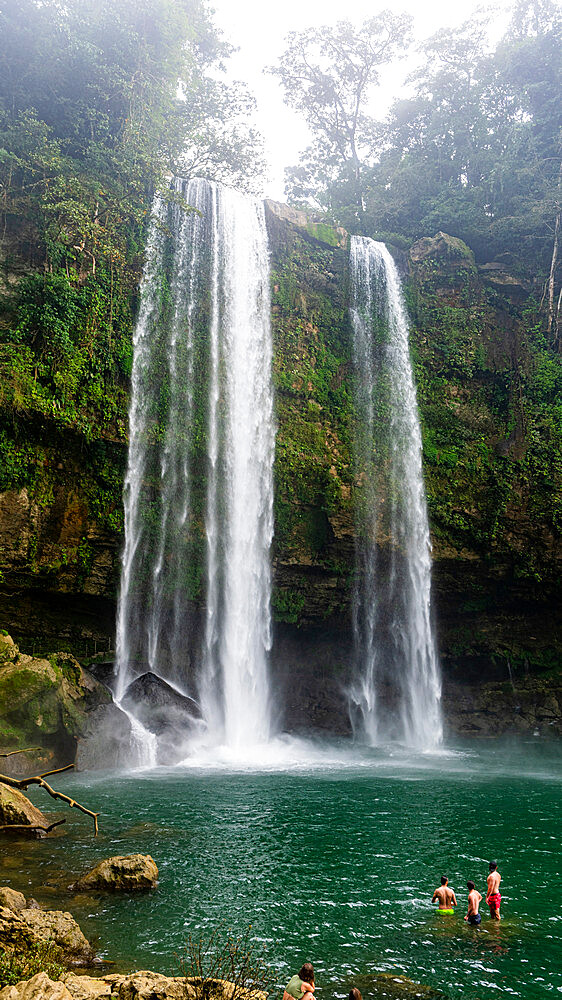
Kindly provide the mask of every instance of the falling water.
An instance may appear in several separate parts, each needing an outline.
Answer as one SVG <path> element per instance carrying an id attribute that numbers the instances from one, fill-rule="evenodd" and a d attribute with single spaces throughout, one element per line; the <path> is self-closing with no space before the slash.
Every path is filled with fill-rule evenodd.
<path id="1" fill-rule="evenodd" d="M 270 736 L 270 713 L 266 658 L 271 645 L 270 601 L 271 579 L 269 554 L 273 533 L 273 479 L 274 437 L 268 243 L 263 206 L 232 192 L 221 191 L 215 206 L 211 279 L 210 366 L 206 531 L 207 545 L 207 604 L 201 696 L 204 713 L 214 734 L 222 733 L 226 745 L 236 747 L 264 742 Z"/>
<path id="2" fill-rule="evenodd" d="M 354 729 L 371 744 L 392 739 L 426 749 L 441 742 L 440 677 L 432 630 L 430 606 L 431 548 L 421 462 L 421 439 L 414 382 L 408 347 L 408 322 L 396 267 L 385 245 L 362 237 L 351 237 L 351 291 L 357 427 L 355 445 L 357 477 L 356 581 L 354 600 L 355 676 L 349 696 Z"/>
<path id="3" fill-rule="evenodd" d="M 247 197 L 200 179 L 175 182 L 171 203 L 157 199 L 150 228 L 139 316 L 135 331 L 129 453 L 125 489 L 125 535 L 117 629 L 117 666 L 116 699 L 119 703 L 133 680 L 148 671 L 199 702 L 209 741 L 235 747 L 266 741 L 269 734 L 268 653 L 270 646 L 270 551 L 273 529 L 272 473 L 274 449 L 268 247 L 263 206 Z M 206 608 L 202 629 L 198 608 Z"/>

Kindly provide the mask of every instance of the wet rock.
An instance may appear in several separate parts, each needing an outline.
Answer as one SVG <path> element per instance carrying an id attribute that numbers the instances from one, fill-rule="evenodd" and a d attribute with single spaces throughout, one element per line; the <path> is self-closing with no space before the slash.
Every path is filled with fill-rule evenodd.
<path id="1" fill-rule="evenodd" d="M 470 685 L 451 681 L 446 677 L 443 689 L 443 707 L 449 730 L 453 733 L 494 737 L 511 733 L 523 735 L 536 732 L 540 735 L 562 735 L 562 678 L 554 676 L 548 678 L 518 677 L 513 684 L 504 682 Z"/>
<path id="2" fill-rule="evenodd" d="M 203 727 L 200 708 L 192 698 L 181 694 L 165 681 L 148 671 L 134 680 L 129 686 L 121 702 L 123 708 L 131 712 L 146 729 L 158 737 L 158 745 L 160 759 L 168 763 L 181 759 L 186 754 L 181 749 L 194 733 Z"/>
<path id="3" fill-rule="evenodd" d="M 133 891 L 149 889 L 156 886 L 158 879 L 158 868 L 151 856 L 147 855 L 136 854 L 127 856 L 115 856 L 102 861 L 71 887 L 74 891 L 95 890 L 124 891 Z"/>
<path id="4" fill-rule="evenodd" d="M 49 821 L 43 813 L 30 802 L 23 793 L 0 783 L 0 826 L 13 825 L 29 827 L 29 836 L 35 837 L 40 835 L 40 831 L 34 830 L 33 827 L 49 825 Z M 18 835 L 26 835 L 26 830 L 17 830 Z"/>
<path id="5" fill-rule="evenodd" d="M 128 710 L 134 710 L 135 714 L 146 728 L 157 735 L 167 726 L 170 713 L 176 713 L 191 720 L 200 719 L 201 715 L 200 707 L 194 699 L 181 694 L 165 681 L 153 673 L 147 672 L 134 680 L 128 687 L 122 700 L 123 706 Z"/>
<path id="6" fill-rule="evenodd" d="M 356 986 L 365 994 L 378 1000 L 413 1000 L 418 997 L 424 1000 L 447 1000 L 446 994 L 426 985 L 415 982 L 400 973 L 391 972 L 372 975 L 356 976 L 351 984 Z"/>
<path id="7" fill-rule="evenodd" d="M 87 728 L 88 713 L 111 702 L 111 694 L 87 672 L 71 654 L 64 652 L 53 653 L 47 658 L 29 656 L 21 652 L 9 636 L 0 636 L 0 743 L 11 749 L 29 746 L 46 747 L 49 760 L 54 766 L 73 762 L 78 739 Z M 30 773 L 30 755 L 23 754 L 9 760 L 13 773 Z M 46 762 L 46 754 L 44 750 L 42 763 Z"/>
<path id="8" fill-rule="evenodd" d="M 20 912 L 26 908 L 26 900 L 23 894 L 9 887 L 5 886 L 0 888 L 0 906 L 5 907 L 15 912 Z"/>
<path id="9" fill-rule="evenodd" d="M 89 770 L 119 766 L 127 763 L 130 746 L 131 724 L 125 713 L 116 705 L 112 703 L 101 706 L 88 714 L 81 729 L 76 752 L 76 766 L 78 770 Z"/>

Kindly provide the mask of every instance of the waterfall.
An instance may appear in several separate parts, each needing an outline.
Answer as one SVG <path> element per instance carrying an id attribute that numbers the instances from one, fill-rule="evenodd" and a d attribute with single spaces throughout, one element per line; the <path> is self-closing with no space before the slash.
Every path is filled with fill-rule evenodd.
<path id="1" fill-rule="evenodd" d="M 167 682 L 167 695 L 199 707 L 209 741 L 237 748 L 266 741 L 270 730 L 268 655 L 271 644 L 270 605 L 270 550 L 273 532 L 273 479 L 274 437 L 268 246 L 263 204 L 219 185 L 199 179 L 174 182 L 173 198 L 156 200 L 151 221 L 134 344 L 128 462 L 124 493 L 125 535 L 117 625 L 115 699 L 134 716 L 137 745 L 141 713 L 133 682 L 147 674 Z"/>
<path id="2" fill-rule="evenodd" d="M 357 488 L 356 511 L 356 567 L 353 609 L 355 656 L 354 679 L 349 693 L 353 729 L 372 745 L 392 739 L 424 749 L 437 745 L 442 739 L 440 675 L 432 630 L 430 605 L 431 547 L 422 471 L 420 430 L 414 381 L 408 346 L 408 322 L 396 266 L 385 245 L 362 237 L 350 238 L 351 299 L 356 409 L 355 455 Z"/>

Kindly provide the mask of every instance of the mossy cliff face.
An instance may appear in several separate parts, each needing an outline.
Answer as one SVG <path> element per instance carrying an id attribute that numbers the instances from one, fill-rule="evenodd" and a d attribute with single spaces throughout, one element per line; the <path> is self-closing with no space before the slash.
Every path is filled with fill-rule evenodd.
<path id="1" fill-rule="evenodd" d="M 396 252 L 412 322 L 411 340 L 424 442 L 424 471 L 432 533 L 434 565 L 433 601 L 445 678 L 445 705 L 452 716 L 459 683 L 512 682 L 556 669 L 562 656 L 556 610 L 562 567 L 562 366 L 545 342 L 529 287 L 500 264 L 476 267 L 472 252 L 459 240 L 442 234 L 417 242 L 407 254 Z M 351 660 L 350 608 L 353 571 L 352 377 L 351 338 L 347 308 L 347 250 L 339 232 L 324 243 L 296 216 L 280 221 L 272 215 L 269 222 L 272 249 L 276 392 L 279 423 L 276 468 L 275 616 L 278 624 L 274 656 L 278 673 L 285 678 L 291 719 L 346 729 L 342 695 Z M 454 725 L 466 732 L 471 728 L 459 716 Z M 483 718 L 487 710 L 483 701 L 473 709 Z M 537 688 L 537 705 L 545 699 Z"/>
<path id="2" fill-rule="evenodd" d="M 441 652 L 447 679 L 501 682 L 554 667 L 561 655 L 554 610 L 562 557 L 561 364 L 545 343 L 528 288 L 498 263 L 476 268 L 471 251 L 459 241 L 440 234 L 414 244 L 409 253 L 397 252 L 412 321 L 412 344 L 424 441 L 424 467 L 434 550 L 434 604 Z M 351 660 L 351 602 L 354 556 L 352 441 L 353 421 L 351 334 L 348 312 L 348 256 L 345 233 L 311 223 L 286 207 L 268 204 L 266 213 L 271 249 L 277 444 L 275 465 L 274 614 L 276 626 L 272 665 L 292 723 L 345 730 L 347 723 L 342 693 Z M 31 653 L 33 640 L 44 650 L 67 646 L 80 654 L 85 641 L 112 640 L 122 531 L 121 496 L 126 457 L 124 398 L 118 385 L 108 417 L 94 420 L 98 399 L 75 420 L 35 394 L 32 367 L 22 374 L 13 360 L 1 396 L 3 462 L 0 501 L 1 622 Z"/>
<path id="3" fill-rule="evenodd" d="M 408 293 L 424 449 L 424 470 L 434 550 L 434 591 L 440 641 L 446 672 L 474 678 L 509 680 L 509 676 L 550 669 L 560 660 L 561 649 L 555 610 L 562 569 L 562 363 L 545 343 L 537 313 L 527 286 L 496 263 L 476 268 L 472 254 L 462 242 L 441 234 L 419 242 L 410 250 Z"/>

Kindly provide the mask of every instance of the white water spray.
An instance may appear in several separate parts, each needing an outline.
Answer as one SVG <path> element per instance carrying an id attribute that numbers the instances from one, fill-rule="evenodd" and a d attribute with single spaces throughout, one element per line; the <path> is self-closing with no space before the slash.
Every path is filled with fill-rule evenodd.
<path id="1" fill-rule="evenodd" d="M 271 643 L 270 610 L 270 549 L 273 531 L 273 477 L 274 438 L 268 247 L 263 204 L 204 180 L 175 181 L 176 202 L 169 206 L 157 199 L 150 230 L 139 317 L 135 332 L 129 452 L 125 491 L 125 536 L 117 630 L 117 668 L 116 699 L 119 704 L 132 680 L 149 671 L 172 685 L 176 691 L 199 700 L 209 743 L 241 748 L 268 740 L 270 732 L 268 653 Z M 197 605 L 207 608 L 202 635 L 198 623 Z M 206 585 L 202 586 L 196 570 L 206 565 Z M 196 210 L 187 213 L 177 201 L 181 198 Z"/>
<path id="2" fill-rule="evenodd" d="M 354 604 L 355 678 L 349 695 L 354 728 L 371 744 L 392 739 L 425 749 L 435 746 L 443 739 L 440 706 L 441 686 L 430 613 L 431 549 L 421 461 L 421 439 L 414 382 L 408 347 L 408 323 L 396 267 L 385 245 L 362 237 L 352 237 L 350 258 L 352 294 L 351 314 L 353 333 L 357 430 L 355 446 L 357 473 L 356 580 Z"/>
<path id="3" fill-rule="evenodd" d="M 200 689 L 204 714 L 214 738 L 235 749 L 266 742 L 271 734 L 267 656 L 271 646 L 270 594 L 271 590 L 270 549 L 273 533 L 273 477 L 274 437 L 268 243 L 263 206 L 229 190 L 215 189 L 211 277 L 210 374 L 208 452 L 208 484 L 206 526 L 207 548 L 207 608 L 203 668 Z"/>

